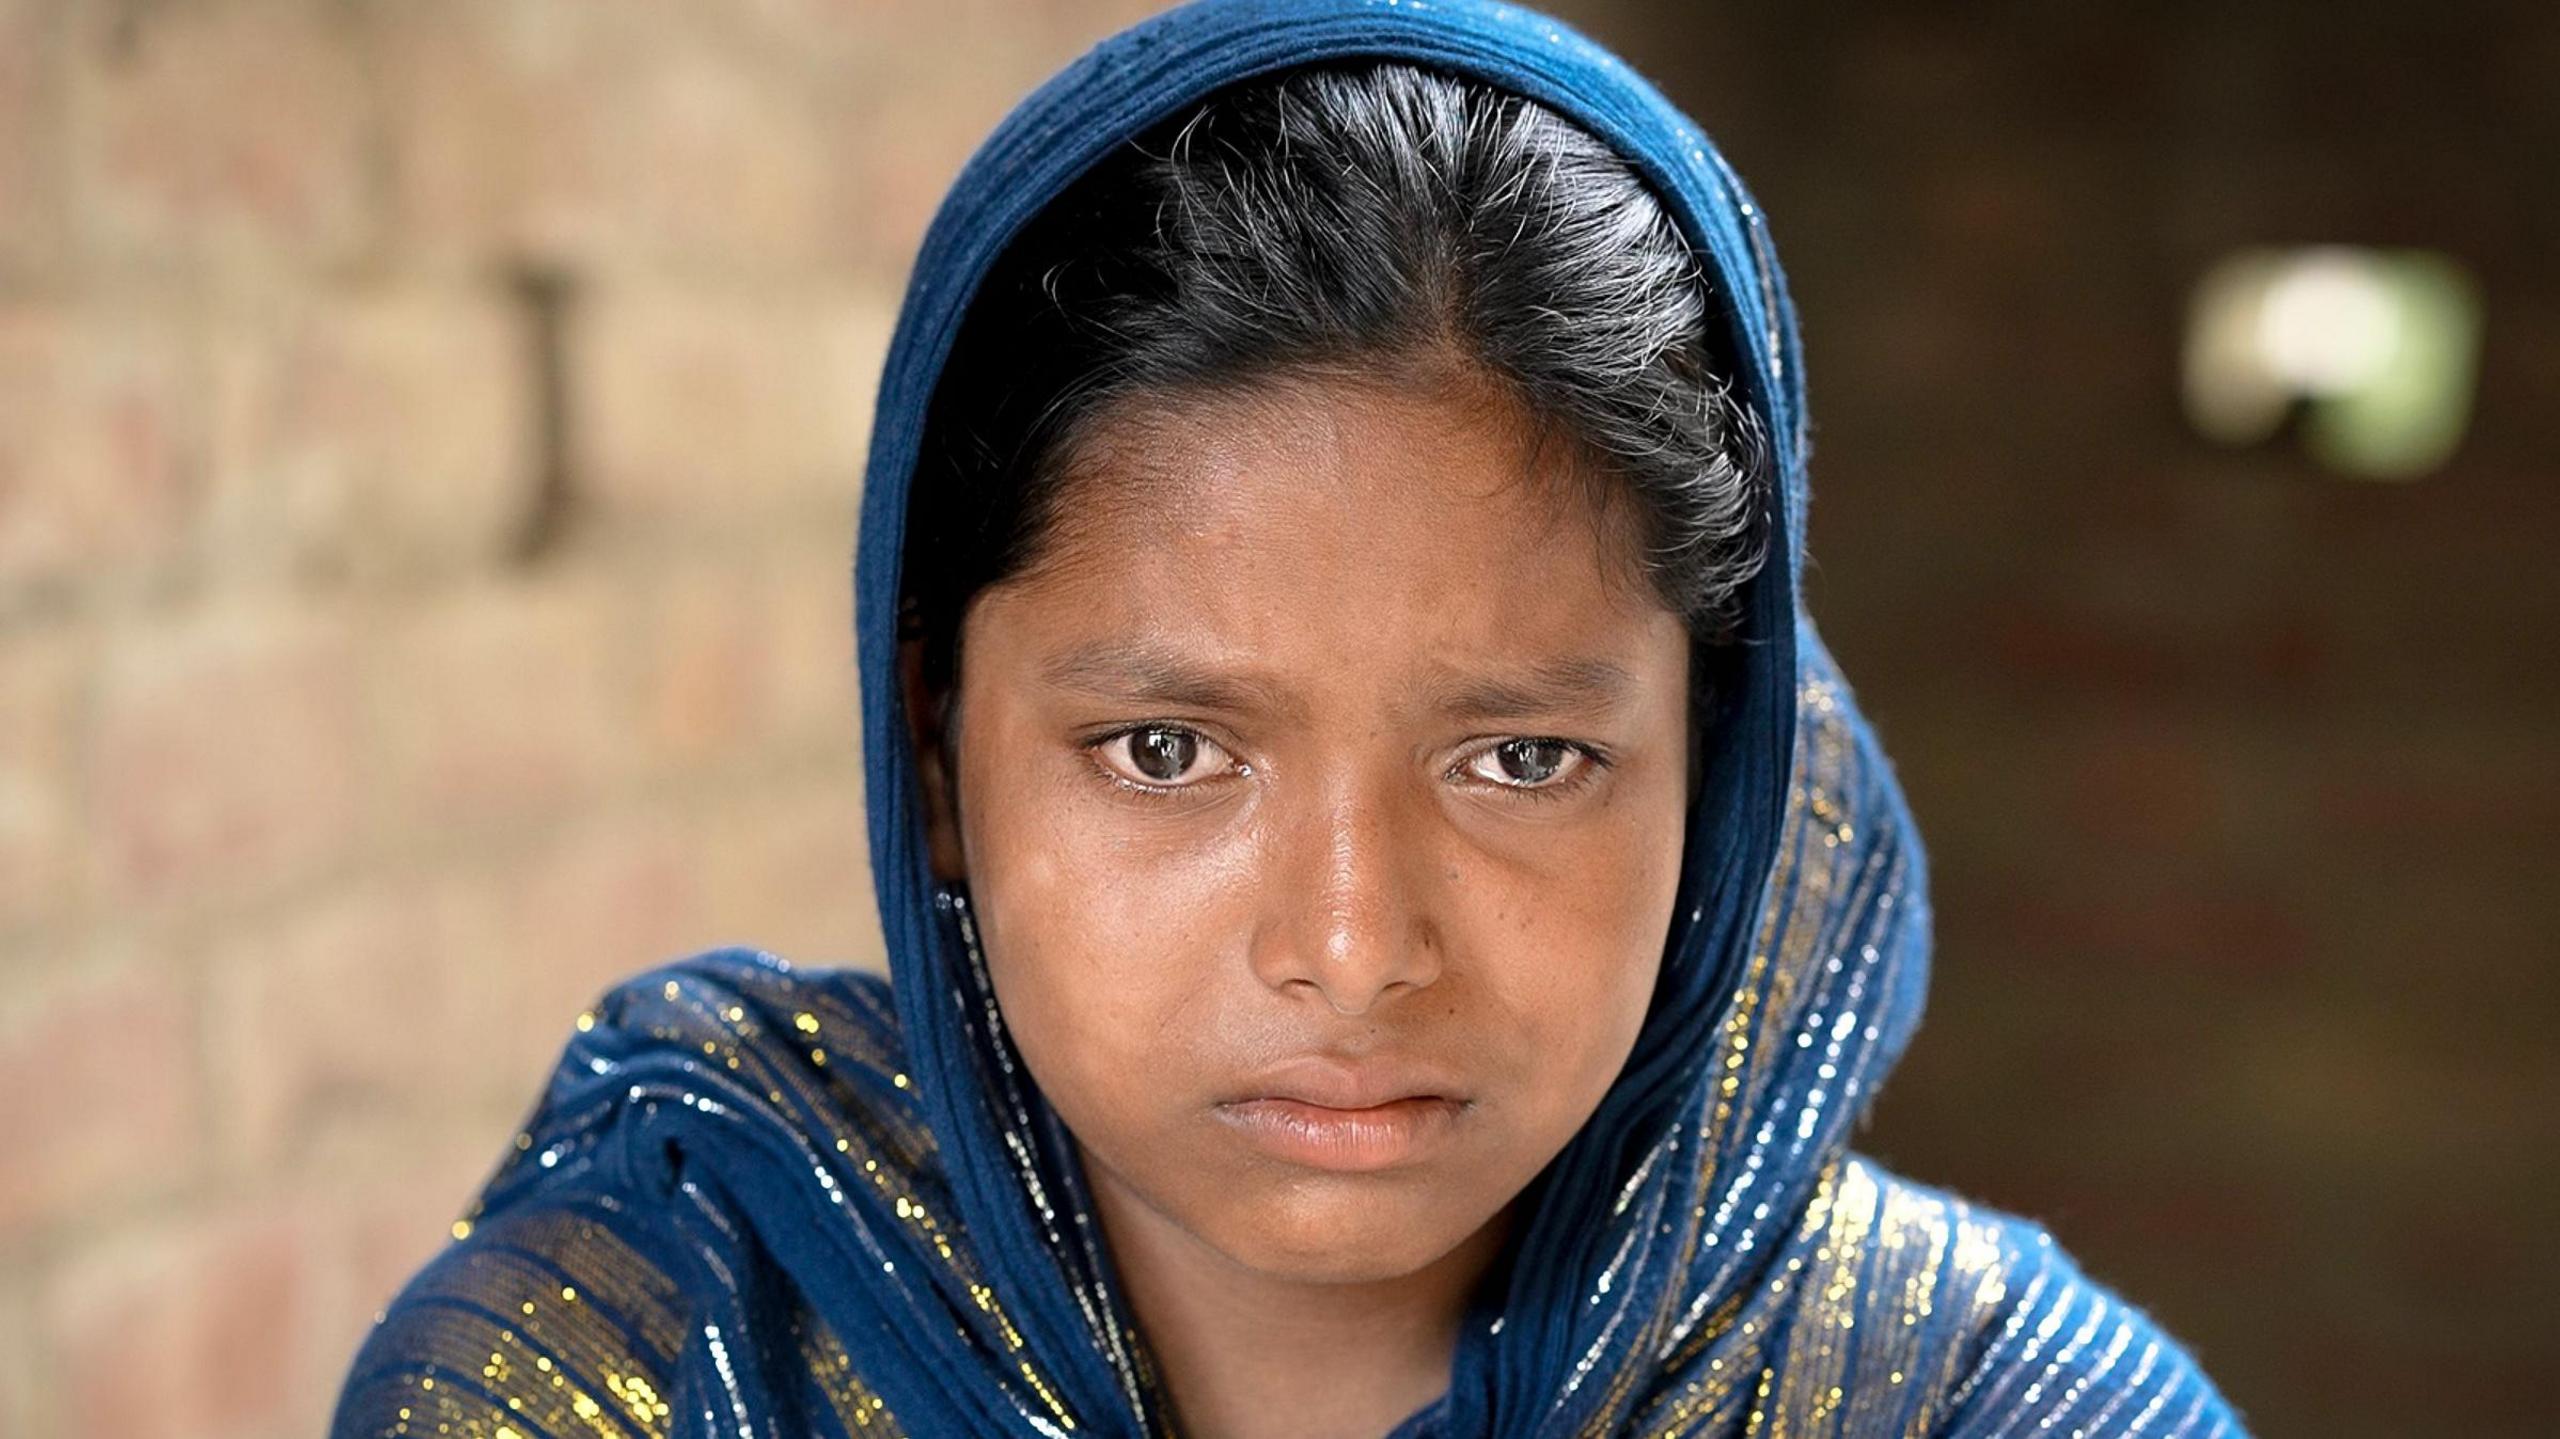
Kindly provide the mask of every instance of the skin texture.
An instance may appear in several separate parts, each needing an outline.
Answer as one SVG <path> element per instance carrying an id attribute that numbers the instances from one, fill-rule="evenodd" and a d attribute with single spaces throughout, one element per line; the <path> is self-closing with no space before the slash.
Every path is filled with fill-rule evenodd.
<path id="1" fill-rule="evenodd" d="M 1639 578 L 1630 530 L 1559 444 L 1538 446 L 1518 409 L 1457 369 L 1400 369 L 1394 382 L 1308 376 L 1239 394 L 1123 401 L 1085 432 L 1049 545 L 1030 569 L 980 593 L 963 624 L 955 752 L 946 753 L 909 678 L 937 867 L 969 882 L 1000 1006 L 1032 1073 L 1078 1139 L 1116 1264 L 1189 1434 L 1378 1435 L 1444 1391 L 1463 1307 L 1501 1248 L 1522 1190 L 1579 1129 L 1622 1069 L 1647 1007 L 1675 899 L 1686 800 L 1688 632 Z M 1427 1067 L 1447 1121 L 1397 1163 L 1353 1173 L 1272 1153 L 1231 1121 L 1273 1066 L 1310 1056 Z M 1539 688 L 1543 670 L 1613 666 L 1613 689 Z"/>

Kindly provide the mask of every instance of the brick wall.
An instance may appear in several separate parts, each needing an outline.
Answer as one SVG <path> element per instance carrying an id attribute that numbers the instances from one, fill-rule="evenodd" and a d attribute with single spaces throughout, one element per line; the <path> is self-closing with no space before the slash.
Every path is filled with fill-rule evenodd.
<path id="1" fill-rule="evenodd" d="M 618 0 L 0 0 L 0 1434 L 26 1437 L 313 1434 L 370 1313 L 444 1234 L 595 988 L 670 953 L 743 940 L 810 962 L 873 962 L 845 578 L 870 388 L 912 245 L 960 159 L 1015 98 L 1086 43 L 1149 8 L 1135 0 Z M 1818 422 L 1815 602 L 1910 790 L 1936 860 L 1942 952 L 1931 1017 L 1866 1142 L 1903 1169 L 2032 1214 L 2187 1338 L 2267 1433 L 2524 1432 L 2549 1361 L 2560 1262 L 2531 1185 L 2551 1128 L 2555 836 L 2560 833 L 2554 393 L 2560 33 L 2541 6 L 2437 5 L 2389 20 L 2307 5 L 1698 7 L 1559 3 L 1689 104 L 1767 201 L 1806 316 Z M 2452 471 L 2409 488 L 2343 485 L 2282 452 L 2211 452 L 2177 422 L 2173 364 L 2186 284 L 2228 245 L 2335 239 L 2434 244 L 2474 265 L 2492 303 L 2481 415 Z"/>
<path id="2" fill-rule="evenodd" d="M 2092 1271 L 2154 1310 L 2269 1436 L 2545 1433 L 2560 1317 L 2560 1260 L 2540 1158 L 2560 1147 L 2560 965 L 2560 563 L 2560 267 L 2560 10 L 2521 2 L 2369 7 L 2264 0 L 2065 7 L 1804 1 L 1784 7 L 1664 7 L 1628 48 L 1717 134 L 1766 203 L 1805 318 L 1816 433 L 1811 589 L 1817 614 L 1902 775 L 1933 857 L 1939 945 L 1929 1016 L 1862 1142 L 1899 1167 L 2045 1220 Z M 2235 454 L 2197 440 L 2177 411 L 2180 324 L 2194 280 L 2231 248 L 2321 242 L 2425 246 L 2453 254 L 2481 284 L 2488 328 L 2472 432 L 2445 471 L 2406 486 L 2339 480 L 2283 444 Z"/>
<path id="3" fill-rule="evenodd" d="M 809 961 L 877 962 L 864 854 L 846 575 L 871 394 L 909 256 L 950 174 L 1014 98 L 1144 4 L 771 0 L 755 3 L 0 2 L 0 1433 L 27 1439 L 316 1434 L 347 1358 L 378 1305 L 438 1242 L 535 1092 L 571 1016 L 609 979 L 679 952 L 741 940 Z"/>

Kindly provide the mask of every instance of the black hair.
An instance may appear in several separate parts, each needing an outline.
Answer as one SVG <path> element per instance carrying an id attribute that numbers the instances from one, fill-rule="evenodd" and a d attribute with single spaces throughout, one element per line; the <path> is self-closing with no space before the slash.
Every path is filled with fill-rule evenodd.
<path id="1" fill-rule="evenodd" d="M 960 621 L 972 595 L 1037 563 L 1056 527 L 1079 445 L 1107 406 L 1130 397 L 1229 392 L 1310 375 L 1374 376 L 1455 361 L 1508 396 L 1540 429 L 1560 428 L 1617 498 L 1634 498 L 1645 578 L 1703 646 L 1730 640 L 1743 588 L 1764 563 L 1770 485 L 1765 427 L 1734 393 L 1708 278 L 1678 226 L 1623 157 L 1547 107 L 1502 90 L 1400 63 L 1301 67 L 1217 93 L 1106 157 L 1039 212 L 1011 242 L 971 300 L 929 409 L 906 535 L 911 564 L 901 629 L 924 638 L 926 687 L 946 702 L 956 682 Z M 1693 666 L 1702 703 L 1716 685 L 1705 666 Z"/>

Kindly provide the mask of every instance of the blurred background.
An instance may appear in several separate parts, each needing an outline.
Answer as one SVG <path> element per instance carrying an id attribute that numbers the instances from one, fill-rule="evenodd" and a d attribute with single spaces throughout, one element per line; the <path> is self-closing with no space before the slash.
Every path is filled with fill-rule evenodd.
<path id="1" fill-rule="evenodd" d="M 316 1434 L 364 1326 L 472 1196 L 585 1000 L 617 976 L 713 943 L 752 942 L 808 964 L 879 962 L 864 855 L 846 576 L 871 394 L 914 242 L 959 162 L 1015 98 L 1095 39 L 1153 7 L 1130 0 L 411 0 L 0 0 L 0 1435 L 234 1438 Z M 1557 2 L 1701 119 L 1767 206 L 1804 315 L 1816 426 L 1812 597 L 1931 840 L 1940 940 L 1931 1016 L 1861 1143 L 1900 1169 L 2046 1221 L 2092 1272 L 2152 1310 L 2268 1435 L 2547 1434 L 2560 1261 L 2549 1196 L 2560 992 L 2560 563 L 2560 6 L 2165 2 L 2143 6 Z"/>

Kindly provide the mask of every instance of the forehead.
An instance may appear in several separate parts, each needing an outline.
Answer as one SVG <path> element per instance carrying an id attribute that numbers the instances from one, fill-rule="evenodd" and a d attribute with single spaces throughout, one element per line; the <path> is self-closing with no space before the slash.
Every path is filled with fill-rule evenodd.
<path id="1" fill-rule="evenodd" d="M 1073 445 L 1039 562 L 997 590 L 1024 601 L 1021 619 L 1069 643 L 1099 628 L 1215 640 L 1259 659 L 1482 650 L 1621 651 L 1672 617 L 1642 578 L 1627 501 L 1611 501 L 1618 482 L 1595 472 L 1560 432 L 1544 432 L 1497 389 L 1438 377 L 1307 378 L 1233 392 L 1124 401 L 1098 414 Z"/>
<path id="2" fill-rule="evenodd" d="M 1563 426 L 1541 425 L 1511 394 L 1471 369 L 1425 360 L 1372 373 L 1287 376 L 1249 387 L 1125 397 L 1095 411 L 1070 439 L 1037 568 L 1112 567 L 1148 549 L 1216 560 L 1230 583 L 1247 577 L 1231 567 L 1283 556 L 1420 573 L 1541 557 L 1580 562 L 1607 588 L 1642 574 L 1635 506 L 1622 483 L 1602 471 Z"/>

